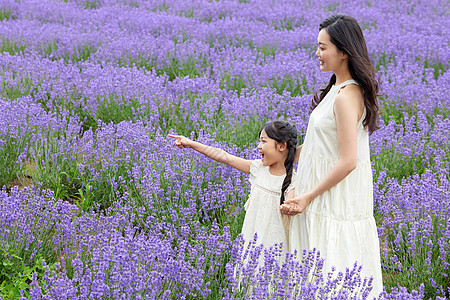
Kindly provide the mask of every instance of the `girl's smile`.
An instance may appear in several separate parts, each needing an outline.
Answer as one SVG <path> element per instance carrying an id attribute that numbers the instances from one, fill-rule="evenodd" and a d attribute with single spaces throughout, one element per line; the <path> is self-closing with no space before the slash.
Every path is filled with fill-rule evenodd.
<path id="1" fill-rule="evenodd" d="M 286 147 L 285 143 L 277 143 L 277 141 L 273 139 L 268 136 L 264 129 L 260 132 L 260 139 L 259 143 L 257 147 L 258 151 L 261 155 L 261 159 L 264 166 L 270 166 L 271 173 L 275 175 L 279 173 L 281 174 L 285 174 L 285 170 L 284 163 L 287 154 Z"/>
<path id="2" fill-rule="evenodd" d="M 262 161 L 265 166 L 269 166 L 273 163 L 273 159 L 277 160 L 275 153 L 274 153 L 276 149 L 276 141 L 267 136 L 266 132 L 262 129 L 260 136 L 260 140 L 257 148 L 261 156 Z"/>

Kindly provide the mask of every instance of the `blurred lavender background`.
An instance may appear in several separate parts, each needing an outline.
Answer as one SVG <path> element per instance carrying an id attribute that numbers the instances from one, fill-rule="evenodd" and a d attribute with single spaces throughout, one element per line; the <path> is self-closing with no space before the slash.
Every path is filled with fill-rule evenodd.
<path id="1" fill-rule="evenodd" d="M 248 159 L 257 158 L 256 143 L 260 126 L 268 120 L 284 119 L 296 124 L 302 140 L 306 131 L 312 95 L 326 84 L 331 74 L 322 74 L 314 55 L 319 22 L 334 12 L 354 16 L 362 27 L 381 86 L 382 128 L 371 135 L 374 187 L 374 212 L 380 236 L 385 299 L 442 299 L 450 297 L 450 96 L 450 34 L 449 1 L 357 0 L 344 1 L 240 0 L 151 1 L 137 0 L 0 0 L 0 262 L 0 298 L 7 299 L 297 299 L 365 299 L 370 291 L 370 279 L 359 277 L 357 264 L 343 274 L 322 274 L 320 253 L 311 252 L 284 254 L 278 248 L 264 249 L 255 245 L 245 250 L 240 234 L 249 187 L 246 175 L 190 151 L 180 152 L 166 137 L 168 133 L 182 134 Z M 263 255 L 264 266 L 254 263 Z M 242 282 L 236 280 L 235 271 L 240 271 Z"/>

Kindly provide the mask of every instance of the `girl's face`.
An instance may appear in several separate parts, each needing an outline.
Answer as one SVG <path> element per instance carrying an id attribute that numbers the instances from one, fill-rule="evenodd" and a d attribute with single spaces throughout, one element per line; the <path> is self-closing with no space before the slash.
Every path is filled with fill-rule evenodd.
<path id="1" fill-rule="evenodd" d="M 336 73 L 347 61 L 348 55 L 341 51 L 330 41 L 330 37 L 326 30 L 327 29 L 323 29 L 319 32 L 317 40 L 318 44 L 318 48 L 315 54 L 319 59 L 321 71 L 332 71 Z"/>
<path id="2" fill-rule="evenodd" d="M 260 132 L 260 139 L 257 148 L 262 157 L 262 161 L 264 166 L 270 166 L 274 164 L 281 163 L 284 165 L 285 156 L 283 152 L 285 148 L 284 143 L 278 143 L 272 138 L 268 137 L 264 129 Z"/>

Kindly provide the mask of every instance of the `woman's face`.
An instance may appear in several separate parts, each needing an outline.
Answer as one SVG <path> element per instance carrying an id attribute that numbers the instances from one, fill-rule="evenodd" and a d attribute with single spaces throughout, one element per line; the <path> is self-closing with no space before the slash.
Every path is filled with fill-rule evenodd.
<path id="1" fill-rule="evenodd" d="M 319 59 L 320 63 L 320 69 L 325 72 L 330 71 L 336 72 L 341 68 L 344 63 L 347 63 L 347 57 L 348 57 L 345 53 L 341 51 L 330 41 L 330 37 L 326 29 L 322 29 L 319 33 L 317 38 L 318 46 L 317 50 L 315 54 Z"/>

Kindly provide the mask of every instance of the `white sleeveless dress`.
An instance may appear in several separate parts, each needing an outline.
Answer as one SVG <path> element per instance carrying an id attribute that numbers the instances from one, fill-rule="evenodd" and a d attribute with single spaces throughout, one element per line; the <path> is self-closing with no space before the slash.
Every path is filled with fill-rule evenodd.
<path id="1" fill-rule="evenodd" d="M 375 220 L 373 216 L 373 182 L 370 158 L 369 141 L 368 133 L 361 124 L 365 116 L 365 111 L 357 126 L 357 167 L 339 183 L 313 200 L 303 212 L 291 218 L 290 227 L 290 251 L 298 250 L 300 254 L 303 249 L 318 249 L 325 260 L 324 265 L 324 278 L 334 265 L 336 270 L 344 272 L 347 267 L 351 269 L 355 262 L 363 266 L 361 275 L 365 277 L 373 276 L 373 287 L 370 297 L 378 296 L 382 289 L 382 282 L 379 240 Z M 353 80 L 349 80 L 341 84 L 332 87 L 326 96 L 311 113 L 305 138 L 299 160 L 295 185 L 295 195 L 298 196 L 312 189 L 326 176 L 338 160 L 339 156 L 336 123 L 333 107 L 336 96 L 341 88 L 349 84 L 358 84 Z"/>

